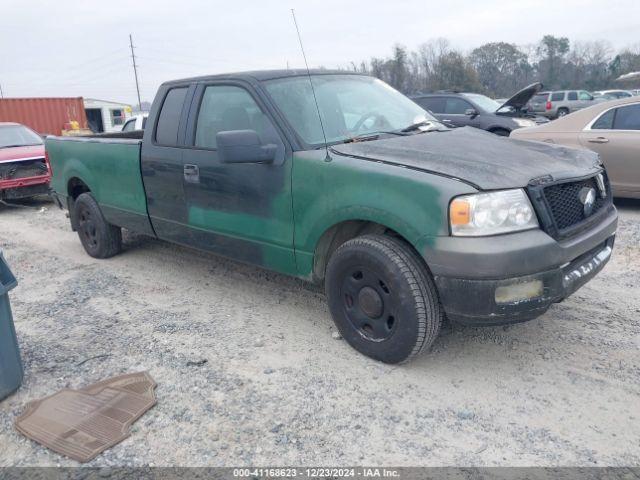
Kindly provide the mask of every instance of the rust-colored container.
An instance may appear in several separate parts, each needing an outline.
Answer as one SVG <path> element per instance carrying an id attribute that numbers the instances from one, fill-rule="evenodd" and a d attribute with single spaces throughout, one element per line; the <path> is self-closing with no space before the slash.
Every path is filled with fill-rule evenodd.
<path id="1" fill-rule="evenodd" d="M 0 99 L 0 122 L 14 122 L 22 124 L 41 134 L 61 135 L 64 129 L 73 122 L 78 122 L 80 128 L 87 128 L 87 121 L 82 96 L 73 98 L 10 98 Z"/>

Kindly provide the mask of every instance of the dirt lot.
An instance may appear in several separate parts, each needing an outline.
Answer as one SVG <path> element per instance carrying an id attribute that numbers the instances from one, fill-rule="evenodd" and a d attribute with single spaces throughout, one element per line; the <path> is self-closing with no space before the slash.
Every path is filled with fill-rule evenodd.
<path id="1" fill-rule="evenodd" d="M 0 465 L 76 465 L 20 436 L 11 425 L 28 401 L 67 387 L 79 387 L 116 374 L 148 369 L 158 384 L 158 404 L 137 423 L 130 438 L 95 459 L 90 465 L 353 465 L 640 465 L 640 202 L 624 203 L 614 259 L 594 281 L 535 321 L 515 326 L 478 329 L 447 325 L 432 351 L 405 366 L 386 366 L 363 357 L 331 334 L 335 331 L 321 292 L 299 281 L 156 240 L 127 234 L 124 254 L 103 262 L 87 257 L 63 213 L 49 203 L 35 202 L 24 208 L 0 208 L 0 246 L 20 283 L 10 296 L 26 369 L 25 383 L 19 392 L 0 404 Z M 207 359 L 202 366 L 188 365 Z"/>

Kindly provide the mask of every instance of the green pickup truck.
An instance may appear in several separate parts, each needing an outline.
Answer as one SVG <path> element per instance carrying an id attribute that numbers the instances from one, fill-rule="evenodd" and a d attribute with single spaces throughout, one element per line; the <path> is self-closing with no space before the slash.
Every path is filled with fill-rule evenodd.
<path id="1" fill-rule="evenodd" d="M 607 263 L 613 248 L 617 218 L 606 173 L 596 154 L 547 144 L 502 138 L 471 127 L 448 129 L 426 111 L 384 83 L 369 76 L 342 72 L 283 70 L 209 76 L 168 82 L 159 87 L 145 130 L 81 138 L 47 137 L 46 148 L 53 172 L 52 187 L 55 198 L 70 211 L 71 224 L 89 255 L 98 258 L 112 257 L 122 249 L 121 228 L 219 254 L 324 285 L 332 316 L 342 336 L 357 350 L 377 360 L 394 364 L 408 360 L 433 344 L 444 318 L 472 325 L 496 325 L 533 319 L 583 285 Z"/>

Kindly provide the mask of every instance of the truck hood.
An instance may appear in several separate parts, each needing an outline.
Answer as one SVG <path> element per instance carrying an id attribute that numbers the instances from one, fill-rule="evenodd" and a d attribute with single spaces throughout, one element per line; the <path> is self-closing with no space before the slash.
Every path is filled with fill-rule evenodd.
<path id="1" fill-rule="evenodd" d="M 417 169 L 461 180 L 483 190 L 524 187 L 535 179 L 556 180 L 588 176 L 601 170 L 598 155 L 588 150 L 579 150 L 552 144 L 511 139 L 470 127 L 464 127 L 445 131 L 435 131 L 407 136 L 337 145 L 332 147 L 333 152 L 342 155 Z"/>
<path id="2" fill-rule="evenodd" d="M 31 146 L 27 146 L 4 148 L 0 148 L 0 163 L 35 158 L 43 158 L 45 155 L 45 149 L 44 145 L 35 145 Z"/>

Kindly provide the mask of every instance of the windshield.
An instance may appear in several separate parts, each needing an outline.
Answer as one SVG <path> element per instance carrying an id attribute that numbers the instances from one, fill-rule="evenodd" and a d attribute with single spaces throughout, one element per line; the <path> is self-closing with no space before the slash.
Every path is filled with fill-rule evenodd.
<path id="1" fill-rule="evenodd" d="M 501 104 L 490 98 L 484 95 L 478 94 L 464 94 L 464 96 L 472 100 L 479 106 L 484 110 L 488 112 L 494 112 L 501 107 Z"/>
<path id="2" fill-rule="evenodd" d="M 328 143 L 338 143 L 360 136 L 382 132 L 396 132 L 422 121 L 436 121 L 429 113 L 409 99 L 380 80 L 367 76 L 339 75 L 313 75 L 312 79 Z M 324 145 L 324 141 L 310 82 L 308 76 L 301 76 L 265 81 L 266 90 L 289 123 L 303 141 L 312 146 Z"/>
<path id="3" fill-rule="evenodd" d="M 5 126 L 0 126 L 0 148 L 4 148 L 17 146 L 40 145 L 43 143 L 41 137 L 31 130 L 21 125 L 9 125 Z"/>

